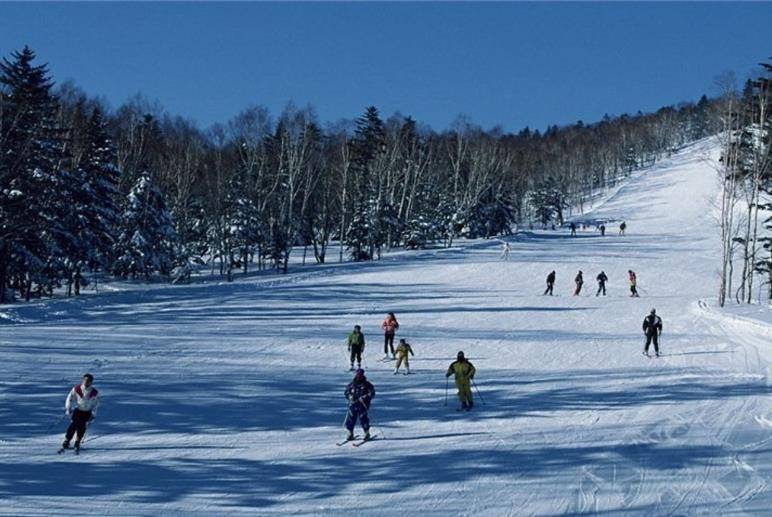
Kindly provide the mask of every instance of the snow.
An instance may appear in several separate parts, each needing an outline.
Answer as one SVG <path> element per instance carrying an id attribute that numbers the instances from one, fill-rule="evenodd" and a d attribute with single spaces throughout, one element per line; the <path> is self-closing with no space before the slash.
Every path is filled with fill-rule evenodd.
<path id="1" fill-rule="evenodd" d="M 723 312 L 714 306 L 719 245 L 710 203 L 718 188 L 709 160 L 717 158 L 714 142 L 706 139 L 634 177 L 585 217 L 628 221 L 627 237 L 610 227 L 605 238 L 594 232 L 527 232 L 512 238 L 511 261 L 502 262 L 500 241 L 466 241 L 449 250 L 400 253 L 378 263 L 302 267 L 286 277 L 258 275 L 234 282 L 114 291 L 77 299 L 5 306 L 0 317 L 0 514 L 223 515 L 323 514 L 332 515 L 542 515 L 591 513 L 674 514 L 765 514 L 772 507 L 770 433 L 772 426 L 770 316 Z M 368 376 L 378 389 L 371 415 L 376 433 L 386 438 L 357 448 L 334 445 L 345 437 L 343 388 L 350 378 L 344 337 L 354 324 L 361 324 L 369 342 L 365 355 Z M 65 423 L 50 428 L 60 416 L 67 391 L 86 370 L 93 373 L 104 400 L 81 455 L 55 455 Z M 471 413 L 458 413 L 453 391 L 445 408 L 445 369 L 461 348 L 477 367 L 478 402 Z M 388 310 L 396 313 L 401 324 L 397 337 L 405 337 L 415 348 L 411 376 L 392 375 L 393 362 L 383 363 L 380 323 Z M 642 357 L 641 321 L 652 306 L 664 318 L 663 358 Z M 628 298 L 626 270 L 637 271 L 643 297 Z M 609 277 L 609 296 L 596 298 L 594 278 L 602 268 Z M 542 297 L 545 275 L 557 270 L 556 297 Z M 578 268 L 587 276 L 583 297 L 570 297 Z"/>

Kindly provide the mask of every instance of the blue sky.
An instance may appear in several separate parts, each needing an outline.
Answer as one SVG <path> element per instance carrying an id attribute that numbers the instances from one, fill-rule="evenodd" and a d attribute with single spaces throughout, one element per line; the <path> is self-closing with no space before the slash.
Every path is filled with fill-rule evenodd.
<path id="1" fill-rule="evenodd" d="M 442 130 L 461 112 L 486 128 L 499 124 L 510 130 L 601 119 L 604 114 L 644 111 L 714 93 L 714 76 L 731 69 L 743 80 L 757 63 L 772 55 L 772 3 L 418 3 L 377 3 L 120 3 L 0 4 L 0 55 L 29 44 L 50 67 L 57 82 L 70 78 L 89 93 L 104 96 L 115 107 L 138 91 L 161 102 L 170 112 L 192 118 L 202 126 L 226 120 L 250 104 L 264 104 L 277 114 L 287 101 L 314 105 L 322 121 L 358 116 L 366 105 L 374 104 L 386 115 L 399 111 Z"/>

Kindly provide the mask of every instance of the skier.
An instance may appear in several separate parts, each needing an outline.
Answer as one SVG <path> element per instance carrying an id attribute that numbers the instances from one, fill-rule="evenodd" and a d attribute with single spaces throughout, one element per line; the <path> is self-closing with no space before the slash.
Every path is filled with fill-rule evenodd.
<path id="1" fill-rule="evenodd" d="M 656 315 L 656 311 L 653 307 L 648 315 L 643 319 L 642 329 L 646 337 L 644 355 L 649 356 L 648 351 L 650 345 L 653 341 L 656 357 L 660 357 L 658 339 L 661 335 L 662 331 L 662 321 L 660 317 Z"/>
<path id="2" fill-rule="evenodd" d="M 637 277 L 635 272 L 631 270 L 628 270 L 629 278 L 630 285 L 631 297 L 639 297 L 639 295 L 637 291 Z"/>
<path id="3" fill-rule="evenodd" d="M 621 235 L 625 235 L 625 231 L 627 226 L 626 224 L 627 223 L 623 221 L 620 225 L 619 228 L 619 234 Z"/>
<path id="4" fill-rule="evenodd" d="M 396 330 L 399 328 L 399 324 L 393 312 L 389 312 L 381 325 L 384 332 L 384 360 L 389 359 L 389 351 L 391 352 L 392 360 L 396 358 L 393 344 Z"/>
<path id="5" fill-rule="evenodd" d="M 597 297 L 602 293 L 606 297 L 606 285 L 605 285 L 608 280 L 608 278 L 604 271 L 600 271 L 602 272 L 596 277 L 598 284 L 598 289 L 596 295 Z"/>
<path id="6" fill-rule="evenodd" d="M 93 421 L 96 415 L 96 410 L 99 404 L 98 391 L 93 385 L 94 376 L 87 372 L 83 377 L 81 384 L 73 386 L 66 398 L 65 405 L 65 412 L 67 416 L 71 416 L 71 423 L 68 428 L 62 446 L 61 452 L 69 448 L 73 436 L 77 436 L 74 444 L 76 452 L 78 452 L 89 422 Z M 75 408 L 71 412 L 74 404 Z"/>
<path id="7" fill-rule="evenodd" d="M 398 346 L 396 350 L 398 357 L 394 373 L 395 375 L 399 373 L 399 370 L 402 363 L 404 361 L 406 370 L 406 374 L 410 374 L 409 365 L 409 355 L 415 355 L 412 348 L 410 344 L 405 341 L 405 339 L 400 339 Z"/>
<path id="8" fill-rule="evenodd" d="M 571 222 L 569 226 L 570 228 L 571 236 L 576 236 L 576 224 L 573 222 Z"/>
<path id="9" fill-rule="evenodd" d="M 602 236 L 606 236 L 605 235 L 606 228 L 604 224 L 601 224 L 599 228 Z"/>
<path id="10" fill-rule="evenodd" d="M 358 368 L 351 383 L 348 384 L 344 392 L 346 397 L 349 402 L 345 426 L 348 431 L 347 440 L 354 440 L 354 427 L 358 419 L 365 434 L 364 439 L 368 441 L 371 437 L 369 431 L 370 426 L 368 413 L 371 402 L 375 395 L 375 387 L 366 379 L 364 370 Z"/>
<path id="11" fill-rule="evenodd" d="M 501 259 L 505 261 L 509 260 L 511 250 L 511 246 L 509 242 L 505 242 L 503 245 Z"/>
<path id="12" fill-rule="evenodd" d="M 547 287 L 544 293 L 544 295 L 550 294 L 548 295 L 552 296 L 553 294 L 553 289 L 555 281 L 556 274 L 554 270 L 547 276 L 546 280 L 547 286 Z"/>
<path id="13" fill-rule="evenodd" d="M 458 390 L 458 396 L 461 402 L 461 409 L 471 410 L 473 406 L 473 400 L 471 386 L 471 381 L 473 380 L 476 370 L 472 363 L 465 358 L 463 351 L 459 351 L 457 355 L 457 360 L 451 363 L 446 373 L 446 378 L 452 375 L 455 375 L 455 383 Z"/>
<path id="14" fill-rule="evenodd" d="M 583 272 L 580 270 L 575 278 L 575 282 L 576 286 L 574 293 L 574 296 L 579 296 L 583 285 Z"/>
<path id="15" fill-rule="evenodd" d="M 356 358 L 358 368 L 361 368 L 362 356 L 365 346 L 365 338 L 359 325 L 355 325 L 353 331 L 349 334 L 347 342 L 348 346 L 348 350 L 350 353 L 350 371 L 354 371 L 354 362 Z"/>

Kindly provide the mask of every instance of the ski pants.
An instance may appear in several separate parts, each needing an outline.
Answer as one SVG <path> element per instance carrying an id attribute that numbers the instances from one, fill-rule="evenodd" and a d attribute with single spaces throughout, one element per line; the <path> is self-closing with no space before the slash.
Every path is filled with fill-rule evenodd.
<path id="1" fill-rule="evenodd" d="M 406 368 L 409 370 L 409 363 L 408 354 L 404 354 L 404 355 L 400 354 L 398 357 L 396 365 L 396 369 L 398 370 L 403 362 L 404 362 Z"/>
<path id="2" fill-rule="evenodd" d="M 72 421 L 66 432 L 65 439 L 68 443 L 76 434 L 76 444 L 79 444 L 85 435 L 87 425 L 92 417 L 91 411 L 82 411 L 76 408 L 73 412 L 71 417 Z"/>
<path id="3" fill-rule="evenodd" d="M 386 332 L 384 336 L 384 354 L 389 354 L 390 352 L 393 357 L 395 351 L 393 346 L 395 335 L 395 333 L 390 333 Z"/>
<path id="4" fill-rule="evenodd" d="M 630 286 L 631 296 L 635 297 L 639 297 L 636 286 L 634 285 L 632 285 Z"/>
<path id="5" fill-rule="evenodd" d="M 350 351 L 350 361 L 353 366 L 355 358 L 359 366 L 361 366 L 362 358 L 362 351 L 363 351 L 362 347 L 356 346 L 351 346 Z"/>
<path id="6" fill-rule="evenodd" d="M 574 294 L 574 296 L 578 296 L 580 293 L 582 289 L 583 284 L 581 283 L 576 283 L 576 288 Z"/>
<path id="7" fill-rule="evenodd" d="M 368 408 L 366 408 L 362 402 L 356 402 L 349 405 L 348 411 L 345 423 L 345 427 L 349 432 L 353 432 L 356 423 L 358 419 L 364 432 L 367 433 L 370 427 L 368 412 Z"/>
<path id="8" fill-rule="evenodd" d="M 458 392 L 458 396 L 462 406 L 472 405 L 473 401 L 471 385 L 471 379 L 458 379 L 458 377 L 455 381 Z"/>
<path id="9" fill-rule="evenodd" d="M 599 283 L 599 286 L 597 291 L 596 296 L 599 296 L 602 292 L 603 296 L 606 296 L 606 288 L 605 283 Z"/>
<path id="10" fill-rule="evenodd" d="M 546 291 L 545 289 L 544 295 L 546 295 L 548 294 L 552 296 L 553 294 L 553 290 L 554 284 L 552 283 L 548 283 L 547 286 Z"/>
<path id="11" fill-rule="evenodd" d="M 648 353 L 649 348 L 653 340 L 653 342 L 655 353 L 659 354 L 658 335 L 656 330 L 652 333 L 647 333 L 646 336 L 645 349 L 645 353 Z"/>

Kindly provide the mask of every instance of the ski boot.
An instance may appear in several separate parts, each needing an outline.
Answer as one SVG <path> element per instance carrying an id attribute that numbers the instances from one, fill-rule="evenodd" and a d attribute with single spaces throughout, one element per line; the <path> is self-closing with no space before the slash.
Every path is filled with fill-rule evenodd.
<path id="1" fill-rule="evenodd" d="M 355 438 L 353 431 L 349 431 L 349 433 L 346 439 L 346 441 L 353 441 Z"/>
<path id="2" fill-rule="evenodd" d="M 399 372 L 399 370 L 395 368 L 394 372 L 392 373 L 395 375 L 397 375 Z"/>
<path id="3" fill-rule="evenodd" d="M 365 432 L 364 439 L 366 441 L 371 439 L 371 434 L 370 436 L 369 430 Z"/>

